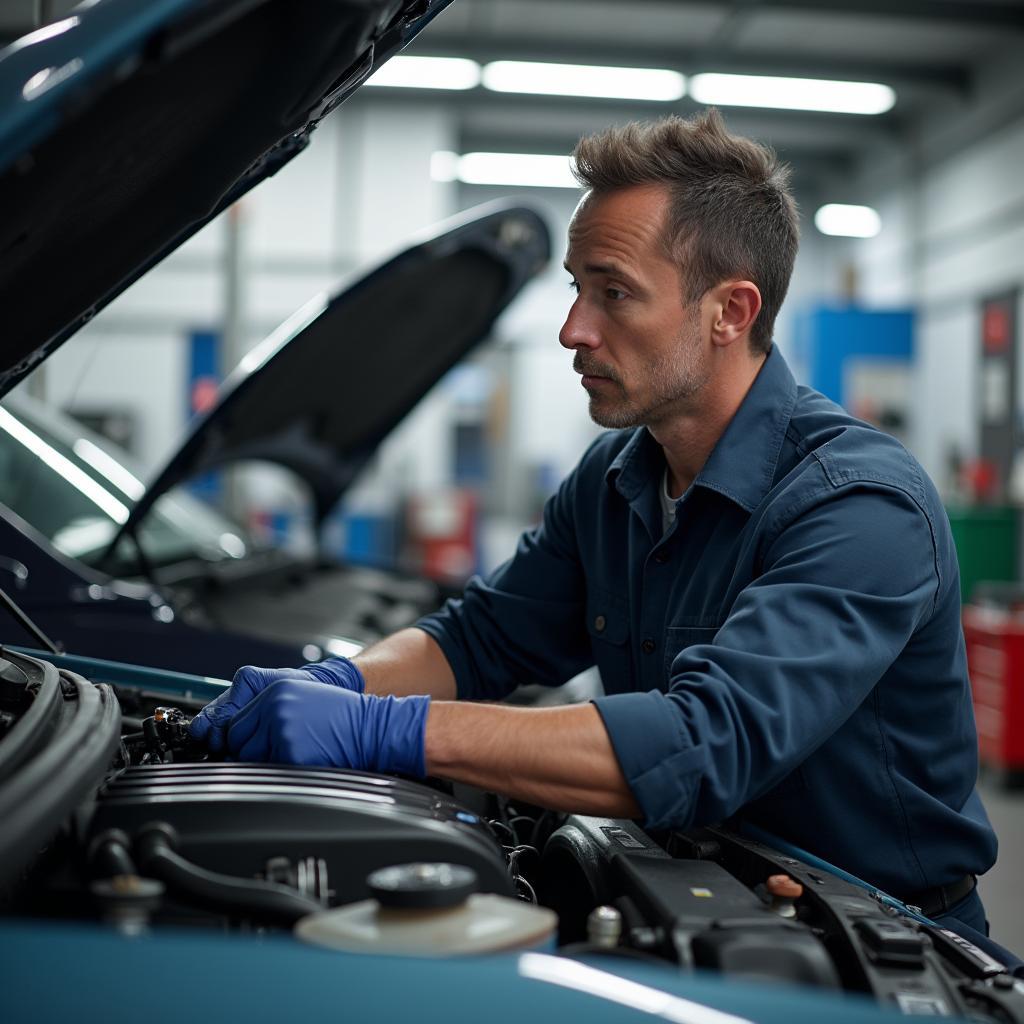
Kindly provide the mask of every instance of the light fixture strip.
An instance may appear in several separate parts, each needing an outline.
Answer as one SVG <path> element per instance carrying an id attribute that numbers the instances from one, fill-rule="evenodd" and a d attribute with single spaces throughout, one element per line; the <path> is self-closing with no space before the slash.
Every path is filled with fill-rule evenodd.
<path id="1" fill-rule="evenodd" d="M 572 173 L 571 158 L 563 155 L 486 152 L 473 152 L 461 155 L 445 151 L 437 151 L 431 157 L 431 176 L 438 181 L 459 181 L 470 184 L 510 187 L 579 188 L 579 184 Z"/>
<path id="2" fill-rule="evenodd" d="M 367 81 L 367 85 L 400 88 L 468 90 L 481 85 L 488 90 L 508 93 L 614 99 L 647 102 L 675 102 L 688 94 L 700 104 L 755 107 L 869 115 L 885 113 L 895 105 L 896 91 L 882 83 L 721 73 L 699 73 L 688 78 L 675 70 L 508 60 L 493 61 L 483 66 L 468 58 L 431 56 L 397 56 L 388 61 Z"/>
<path id="3" fill-rule="evenodd" d="M 436 89 L 456 91 L 473 89 L 479 85 L 481 70 L 477 62 L 465 58 L 416 56 L 395 56 L 388 61 L 366 81 L 365 85 L 400 88 Z"/>
<path id="4" fill-rule="evenodd" d="M 876 236 L 881 229 L 881 219 L 877 211 L 868 206 L 844 204 L 825 204 L 817 210 L 814 219 L 816 227 L 821 233 L 832 236 L 867 238 Z"/>
<path id="5" fill-rule="evenodd" d="M 482 82 L 485 88 L 496 92 L 585 97 L 658 102 L 670 102 L 682 98 L 686 92 L 686 78 L 675 70 L 567 64 L 510 60 L 492 62 L 483 67 Z"/>
<path id="6" fill-rule="evenodd" d="M 870 115 L 885 113 L 893 107 L 896 97 L 892 87 L 878 83 L 730 74 L 702 73 L 691 77 L 689 83 L 690 96 L 700 103 L 712 105 L 729 105 Z"/>

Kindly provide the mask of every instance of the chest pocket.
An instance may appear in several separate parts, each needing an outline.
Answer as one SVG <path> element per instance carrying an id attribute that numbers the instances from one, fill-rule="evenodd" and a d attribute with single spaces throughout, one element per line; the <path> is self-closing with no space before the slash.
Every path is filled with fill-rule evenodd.
<path id="1" fill-rule="evenodd" d="M 602 589 L 595 589 L 588 595 L 586 611 L 586 625 L 591 641 L 591 647 L 606 694 L 629 692 L 632 688 L 632 670 L 629 640 L 629 613 L 628 602 L 621 596 Z"/>
<path id="2" fill-rule="evenodd" d="M 701 644 L 711 644 L 717 632 L 719 627 L 670 627 L 666 629 L 665 648 L 665 660 L 664 664 L 666 689 L 670 676 L 672 664 L 676 656 L 685 648 Z"/>

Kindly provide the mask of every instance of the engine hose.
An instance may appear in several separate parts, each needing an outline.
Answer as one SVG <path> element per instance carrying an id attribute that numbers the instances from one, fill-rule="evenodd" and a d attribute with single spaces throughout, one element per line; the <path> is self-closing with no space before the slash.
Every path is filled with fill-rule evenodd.
<path id="1" fill-rule="evenodd" d="M 118 829 L 108 829 L 96 836 L 89 847 L 88 858 L 94 878 L 108 878 L 121 875 L 132 876 L 137 874 L 129 849 L 129 840 L 127 835 Z"/>
<path id="2" fill-rule="evenodd" d="M 272 919 L 290 925 L 305 916 L 326 909 L 318 902 L 304 896 L 281 884 L 254 879 L 247 879 L 208 870 L 193 863 L 176 852 L 176 834 L 171 826 L 161 821 L 143 827 L 136 837 L 134 847 L 138 864 L 144 873 L 165 883 L 179 893 L 230 911 L 239 911 L 252 916 Z"/>

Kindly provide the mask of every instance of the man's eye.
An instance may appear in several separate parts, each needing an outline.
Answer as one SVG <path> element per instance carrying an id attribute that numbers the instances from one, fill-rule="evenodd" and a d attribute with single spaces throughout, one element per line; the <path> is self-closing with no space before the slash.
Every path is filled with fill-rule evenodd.
<path id="1" fill-rule="evenodd" d="M 622 290 L 611 287 L 605 289 L 605 293 L 607 298 L 617 301 L 626 297 L 626 293 Z"/>
<path id="2" fill-rule="evenodd" d="M 569 288 L 576 294 L 578 295 L 580 290 L 580 285 L 577 280 L 573 279 L 568 284 Z"/>

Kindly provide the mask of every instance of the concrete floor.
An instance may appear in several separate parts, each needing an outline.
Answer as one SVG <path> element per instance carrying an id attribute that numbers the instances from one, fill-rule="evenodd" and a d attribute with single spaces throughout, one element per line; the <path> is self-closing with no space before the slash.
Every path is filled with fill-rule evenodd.
<path id="1" fill-rule="evenodd" d="M 1018 955 L 1024 957 L 1024 886 L 1022 882 L 1022 869 L 1024 865 L 1024 790 L 1007 790 L 998 786 L 994 780 L 984 778 L 979 785 L 979 791 L 999 840 L 998 860 L 993 869 L 979 880 L 979 891 L 985 905 L 993 939 Z"/>

